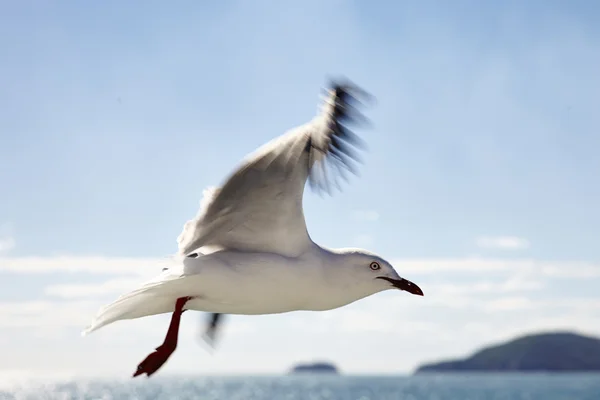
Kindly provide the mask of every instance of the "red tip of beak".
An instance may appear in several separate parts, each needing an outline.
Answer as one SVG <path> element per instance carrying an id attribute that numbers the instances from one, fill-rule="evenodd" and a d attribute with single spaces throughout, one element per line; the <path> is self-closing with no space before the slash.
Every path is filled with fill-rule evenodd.
<path id="1" fill-rule="evenodd" d="M 378 277 L 378 279 L 386 280 L 392 284 L 392 286 L 398 289 L 409 292 L 409 293 L 420 296 L 424 296 L 423 292 L 417 285 L 412 282 L 402 278 L 400 279 L 396 279 L 385 277 Z"/>

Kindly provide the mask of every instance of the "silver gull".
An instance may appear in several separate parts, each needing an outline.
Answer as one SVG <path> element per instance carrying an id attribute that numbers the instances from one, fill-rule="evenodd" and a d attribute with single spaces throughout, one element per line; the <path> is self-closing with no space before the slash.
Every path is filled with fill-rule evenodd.
<path id="1" fill-rule="evenodd" d="M 339 179 L 355 171 L 356 151 L 361 145 L 360 139 L 348 129 L 348 124 L 364 119 L 358 110 L 359 100 L 370 97 L 355 85 L 345 82 L 333 82 L 317 115 L 310 121 L 289 131 L 250 154 L 220 187 L 205 190 L 198 215 L 186 223 L 178 239 L 178 252 L 171 265 L 158 276 L 100 310 L 83 334 L 87 334 L 116 321 L 172 312 L 172 318 L 164 343 L 139 364 L 133 376 L 154 374 L 167 360 L 176 348 L 181 314 L 187 310 L 208 311 L 210 318 L 204 337 L 212 341 L 224 313 L 252 315 L 282 313 L 303 310 L 319 311 L 335 309 L 382 291 L 396 288 L 421 297 L 424 293 L 417 285 L 400 276 L 388 261 L 369 251 L 354 248 L 332 249 L 314 243 L 308 234 L 303 211 L 303 197 L 306 181 L 315 191 L 331 193 L 332 186 L 339 187 Z"/>

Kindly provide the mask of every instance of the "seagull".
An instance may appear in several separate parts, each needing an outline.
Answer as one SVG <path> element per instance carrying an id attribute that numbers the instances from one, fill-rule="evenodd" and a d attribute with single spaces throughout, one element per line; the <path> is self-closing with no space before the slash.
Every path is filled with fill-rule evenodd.
<path id="1" fill-rule="evenodd" d="M 208 313 L 209 319 L 204 337 L 207 342 L 213 341 L 225 314 L 250 315 L 278 314 L 302 310 L 319 311 L 336 309 L 377 293 L 392 289 L 404 291 L 423 297 L 423 291 L 414 283 L 400 276 L 391 264 L 383 258 L 369 251 L 355 248 L 329 249 L 312 241 L 306 226 L 303 208 L 303 196 L 307 183 L 315 192 L 331 194 L 332 186 L 340 188 L 339 180 L 356 171 L 357 151 L 362 145 L 361 139 L 348 129 L 348 125 L 366 120 L 358 110 L 362 100 L 371 98 L 366 92 L 347 80 L 331 82 L 316 116 L 306 123 L 288 131 L 249 154 L 220 187 L 210 187 L 204 190 L 198 213 L 194 218 L 186 222 L 177 240 L 178 248 L 171 265 L 154 278 L 101 309 L 88 327 L 82 332 L 83 336 L 116 321 L 167 313 L 173 313 L 164 342 L 142 361 L 134 372 L 133 377 L 144 374 L 150 377 L 162 366 L 176 349 L 181 315 L 189 309 Z"/>

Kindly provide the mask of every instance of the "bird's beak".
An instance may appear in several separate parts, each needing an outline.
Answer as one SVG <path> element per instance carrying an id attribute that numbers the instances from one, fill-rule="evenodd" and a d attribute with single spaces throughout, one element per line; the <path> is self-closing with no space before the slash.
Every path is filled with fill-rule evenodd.
<path id="1" fill-rule="evenodd" d="M 412 282 L 402 278 L 398 279 L 395 279 L 387 277 L 378 277 L 378 279 L 386 280 L 391 283 L 393 287 L 401 290 L 406 291 L 412 294 L 422 296 L 424 295 L 422 290 L 418 286 Z"/>

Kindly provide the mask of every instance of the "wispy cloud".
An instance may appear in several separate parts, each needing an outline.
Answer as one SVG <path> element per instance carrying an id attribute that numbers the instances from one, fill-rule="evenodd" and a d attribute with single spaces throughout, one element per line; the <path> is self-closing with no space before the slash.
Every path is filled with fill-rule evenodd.
<path id="1" fill-rule="evenodd" d="M 446 272 L 457 272 L 488 273 L 494 271 L 504 271 L 514 269 L 522 269 L 530 267 L 535 263 L 531 260 L 510 260 L 486 258 L 474 257 L 466 257 L 462 258 L 427 258 L 405 259 L 397 259 L 392 262 L 394 266 L 400 273 L 423 274 L 428 274 Z"/>
<path id="2" fill-rule="evenodd" d="M 11 250 L 16 246 L 16 243 L 13 237 L 0 237 L 0 254 L 8 253 Z"/>
<path id="3" fill-rule="evenodd" d="M 358 307 L 341 310 L 333 315 L 329 320 L 328 332 L 335 331 L 342 333 L 373 333 L 382 334 L 391 333 L 404 335 L 419 332 L 432 332 L 440 328 L 436 322 L 430 320 L 426 321 L 411 319 L 410 324 L 404 324 L 400 323 L 402 318 L 400 315 L 393 316 L 380 312 L 374 312 L 371 310 L 362 310 Z"/>
<path id="4" fill-rule="evenodd" d="M 460 273 L 479 274 L 499 273 L 512 272 L 519 273 L 521 277 L 533 276 L 542 277 L 585 278 L 593 278 L 600 277 L 600 264 L 577 261 L 562 261 L 558 262 L 532 259 L 514 259 L 471 257 L 463 258 L 449 258 L 399 259 L 393 261 L 392 263 L 400 273 L 424 275 L 460 272 Z M 512 283 L 517 285 L 516 281 Z"/>
<path id="5" fill-rule="evenodd" d="M 600 277 L 600 265 L 598 265 L 587 263 L 581 263 L 575 262 L 568 265 L 564 263 L 548 263 L 541 268 L 542 273 L 547 276 L 557 278 L 576 278 L 574 279 L 596 278 Z"/>
<path id="6" fill-rule="evenodd" d="M 544 286 L 543 282 L 534 280 L 526 281 L 521 281 L 517 283 L 512 279 L 501 282 L 479 281 L 466 284 L 456 283 L 436 284 L 428 285 L 428 291 L 434 293 L 441 293 L 445 295 L 458 295 L 489 294 L 495 294 L 517 292 L 525 292 L 541 290 Z"/>
<path id="7" fill-rule="evenodd" d="M 166 258 L 118 257 L 86 256 L 79 256 L 63 255 L 61 256 L 35 257 L 0 257 L 0 271 L 26 274 L 30 273 L 74 272 L 88 272 L 98 274 L 123 275 L 145 275 L 158 274 L 162 268 L 169 265 L 173 262 Z"/>
<path id="8" fill-rule="evenodd" d="M 82 327 L 88 322 L 98 309 L 99 303 L 87 301 L 65 302 L 39 300 L 37 301 L 15 302 L 0 302 L 0 326 L 5 327 L 31 327 L 46 328 L 69 327 L 69 326 Z"/>
<path id="9" fill-rule="evenodd" d="M 535 306 L 532 300 L 527 297 L 520 296 L 518 297 L 508 297 L 496 299 L 486 303 L 484 308 L 489 311 L 498 311 L 517 310 L 521 310 L 531 308 Z"/>
<path id="10" fill-rule="evenodd" d="M 0 225 L 0 255 L 5 254 L 9 252 L 16 246 L 16 242 L 12 233 L 12 228 L 11 224 L 5 224 Z"/>
<path id="11" fill-rule="evenodd" d="M 523 238 L 512 236 L 499 236 L 495 237 L 489 236 L 483 236 L 476 239 L 476 243 L 478 247 L 486 249 L 514 250 L 526 249 L 530 247 L 530 244 L 528 240 Z"/>
<path id="12" fill-rule="evenodd" d="M 123 292 L 131 290 L 142 283 L 140 279 L 132 278 L 120 278 L 118 279 L 113 279 L 97 284 L 60 284 L 47 286 L 44 290 L 44 294 L 50 296 L 68 299 L 79 298 L 90 298 L 97 297 L 109 294 L 119 294 Z"/>

